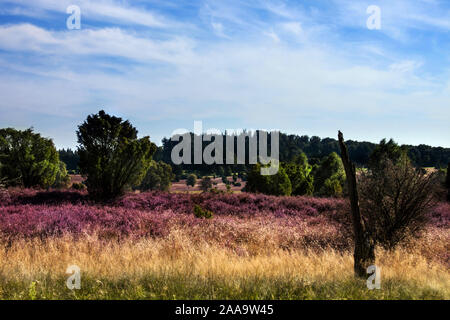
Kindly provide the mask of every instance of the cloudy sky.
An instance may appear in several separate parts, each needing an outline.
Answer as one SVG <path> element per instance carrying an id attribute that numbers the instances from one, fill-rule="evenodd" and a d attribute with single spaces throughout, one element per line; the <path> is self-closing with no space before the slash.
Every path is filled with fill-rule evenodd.
<path id="1" fill-rule="evenodd" d="M 450 147 L 450 0 L 373 0 L 367 1 L 333 0 L 288 1 L 268 0 L 157 0 L 139 1 L 97 0 L 1 0 L 0 5 L 0 127 L 33 128 L 45 136 L 53 138 L 57 147 L 76 147 L 76 127 L 90 114 L 101 109 L 130 120 L 138 129 L 141 135 L 148 135 L 159 144 L 161 139 L 179 128 L 193 129 L 193 120 L 201 120 L 205 129 L 277 129 L 290 133 L 335 137 L 339 128 L 347 139 L 363 140 L 376 142 L 385 137 L 407 144 L 425 144 Z M 78 5 L 81 11 L 81 30 L 68 30 L 66 21 L 70 15 L 66 12 L 69 5 Z M 381 30 L 368 30 L 369 5 L 377 5 L 381 11 Z"/>

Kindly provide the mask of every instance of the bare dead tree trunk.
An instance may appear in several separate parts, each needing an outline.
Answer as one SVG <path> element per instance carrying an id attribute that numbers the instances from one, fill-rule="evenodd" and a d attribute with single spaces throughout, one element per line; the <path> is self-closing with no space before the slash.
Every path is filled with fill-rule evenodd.
<path id="1" fill-rule="evenodd" d="M 338 136 L 341 155 L 345 170 L 349 192 L 351 207 L 354 236 L 354 267 L 355 275 L 359 277 L 367 277 L 366 273 L 367 267 L 374 264 L 375 260 L 374 244 L 367 232 L 360 213 L 357 187 L 355 166 L 350 160 L 348 153 L 347 147 L 344 142 L 343 134 L 339 131 Z"/>

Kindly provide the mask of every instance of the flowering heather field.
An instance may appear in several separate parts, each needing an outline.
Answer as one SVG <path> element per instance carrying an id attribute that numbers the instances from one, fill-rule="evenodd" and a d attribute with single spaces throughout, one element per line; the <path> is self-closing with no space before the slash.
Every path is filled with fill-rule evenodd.
<path id="1" fill-rule="evenodd" d="M 315 299 L 319 298 L 358 299 L 397 299 L 450 298 L 450 271 L 449 240 L 450 204 L 442 203 L 429 211 L 430 223 L 420 238 L 411 240 L 393 252 L 377 251 L 378 264 L 382 269 L 382 290 L 368 291 L 365 281 L 353 279 L 352 241 L 349 235 L 349 206 L 345 200 L 298 197 L 278 197 L 249 194 L 205 194 L 159 193 L 130 194 L 116 201 L 99 205 L 88 200 L 86 193 L 73 191 L 10 190 L 0 193 L 0 298 L 7 299 L 134 299 L 138 298 L 147 299 Z M 65 269 L 70 265 L 79 265 L 82 273 L 82 289 L 73 291 L 67 289 Z M 194 204 L 214 212 L 213 219 L 199 219 L 193 215 Z"/>

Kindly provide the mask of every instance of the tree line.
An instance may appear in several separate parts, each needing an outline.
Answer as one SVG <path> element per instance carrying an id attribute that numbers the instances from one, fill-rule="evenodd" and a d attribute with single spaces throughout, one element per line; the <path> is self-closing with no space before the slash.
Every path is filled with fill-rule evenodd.
<path id="1" fill-rule="evenodd" d="M 248 183 L 243 191 L 280 195 L 297 195 L 340 196 L 346 193 L 345 174 L 339 150 L 335 152 L 337 140 L 312 137 L 280 134 L 280 169 L 275 176 L 260 176 L 261 165 L 236 164 L 232 165 L 172 165 L 170 157 L 175 142 L 164 138 L 162 147 L 158 148 L 148 137 L 138 138 L 138 130 L 129 122 L 101 111 L 87 117 L 86 121 L 79 126 L 77 132 L 78 148 L 75 152 L 69 149 L 57 152 L 51 139 L 42 137 L 31 129 L 21 131 L 10 128 L 0 130 L 0 177 L 4 185 L 18 185 L 26 187 L 61 187 L 69 184 L 68 170 L 72 173 L 77 172 L 86 177 L 85 186 L 93 197 L 103 199 L 112 198 L 122 195 L 125 191 L 134 189 L 147 190 L 168 190 L 172 181 L 187 178 L 194 173 L 202 177 L 213 175 L 222 177 L 239 176 Z M 400 146 L 393 141 L 382 140 L 379 145 L 363 142 L 346 141 L 351 161 L 369 168 L 380 161 L 382 154 L 394 154 L 400 152 L 406 156 L 412 165 L 417 165 L 411 155 L 423 154 L 419 150 L 436 151 L 435 158 L 442 162 L 448 149 Z M 247 138 L 245 149 L 247 160 L 249 149 Z"/>
<path id="2" fill-rule="evenodd" d="M 318 164 L 326 157 L 334 152 L 340 155 L 340 151 L 338 141 L 332 138 L 326 138 L 322 139 L 316 136 L 310 137 L 306 135 L 302 136 L 280 133 L 280 161 L 285 163 L 295 161 L 296 157 L 302 154 L 306 155 L 311 165 Z M 172 149 L 176 143 L 165 137 L 162 141 L 162 146 L 158 147 L 153 157 L 154 161 L 162 161 L 172 166 L 172 169 L 177 179 L 185 178 L 191 173 L 195 173 L 199 176 L 211 175 L 224 176 L 230 176 L 234 173 L 244 173 L 250 170 L 251 165 L 209 165 L 203 164 L 199 165 L 189 164 L 173 165 L 171 161 L 171 155 Z M 450 148 L 436 147 L 425 145 L 411 146 L 413 145 L 405 145 L 403 146 L 407 152 L 408 156 L 414 165 L 418 167 L 433 167 L 438 169 L 446 167 L 450 159 Z M 367 167 L 370 156 L 375 149 L 377 144 L 369 142 L 361 142 L 349 140 L 346 142 L 349 152 L 351 161 L 355 163 L 358 167 Z M 79 160 L 79 156 L 75 150 L 67 149 L 63 149 L 59 151 L 60 160 L 65 163 L 68 171 L 74 174 L 79 172 L 78 164 Z M 393 141 L 382 140 L 382 143 L 388 143 Z"/>

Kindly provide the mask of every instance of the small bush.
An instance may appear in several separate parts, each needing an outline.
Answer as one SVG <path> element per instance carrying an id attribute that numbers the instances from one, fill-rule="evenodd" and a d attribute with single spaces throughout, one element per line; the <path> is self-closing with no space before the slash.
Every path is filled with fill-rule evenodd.
<path id="1" fill-rule="evenodd" d="M 84 184 L 80 182 L 81 183 L 73 183 L 72 185 L 72 189 L 76 190 L 80 190 L 81 191 L 86 190 L 86 188 L 85 184 Z"/>
<path id="2" fill-rule="evenodd" d="M 377 166 L 361 174 L 359 186 L 361 213 L 368 229 L 376 243 L 389 250 L 394 249 L 402 241 L 410 237 L 418 235 L 427 222 L 427 211 L 434 206 L 435 198 L 436 175 L 432 174 L 425 174 L 413 166 L 407 156 L 403 155 L 400 159 L 395 162 L 388 158 L 383 158 Z"/>
<path id="3" fill-rule="evenodd" d="M 204 209 L 198 205 L 194 205 L 194 215 L 198 218 L 204 218 L 209 219 L 213 217 L 213 212 L 209 210 L 205 209 Z"/>
<path id="4" fill-rule="evenodd" d="M 203 192 L 207 192 L 211 190 L 212 186 L 212 181 L 210 177 L 205 177 L 201 180 L 200 184 L 200 188 Z"/>
<path id="5" fill-rule="evenodd" d="M 186 181 L 186 185 L 189 187 L 189 186 L 194 187 L 197 181 L 197 176 L 195 174 L 191 174 L 187 177 Z"/>

